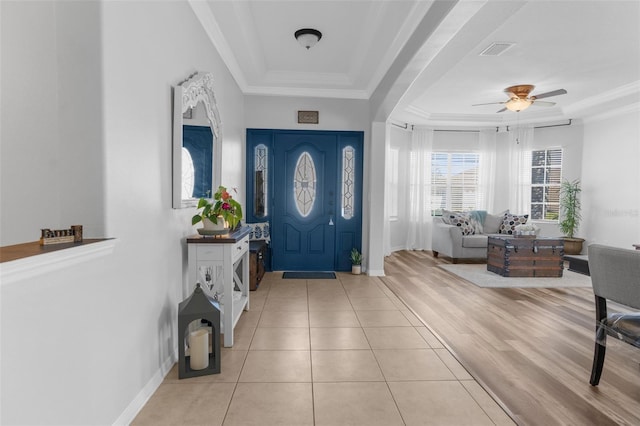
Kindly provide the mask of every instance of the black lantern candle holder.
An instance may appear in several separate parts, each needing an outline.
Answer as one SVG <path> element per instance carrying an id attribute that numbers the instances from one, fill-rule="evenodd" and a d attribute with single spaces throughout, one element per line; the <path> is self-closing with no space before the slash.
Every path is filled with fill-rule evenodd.
<path id="1" fill-rule="evenodd" d="M 178 313 L 179 370 L 179 379 L 220 373 L 221 369 L 220 356 L 220 314 L 219 303 L 205 292 L 198 282 L 192 295 L 179 304 Z M 189 334 L 189 325 L 194 321 L 201 323 L 206 323 L 211 325 L 211 350 L 208 354 L 208 366 L 201 369 L 196 369 L 192 367 L 192 360 L 191 351 L 189 356 L 186 355 L 186 341 Z M 206 342 L 207 352 L 209 345 L 209 335 L 207 330 Z M 198 335 L 197 330 L 194 335 Z"/>

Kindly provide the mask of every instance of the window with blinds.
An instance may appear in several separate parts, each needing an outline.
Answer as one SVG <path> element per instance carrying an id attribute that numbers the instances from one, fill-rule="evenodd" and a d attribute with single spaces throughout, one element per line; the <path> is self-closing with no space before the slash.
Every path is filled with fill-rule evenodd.
<path id="1" fill-rule="evenodd" d="M 432 173 L 431 178 L 431 210 L 433 216 L 440 216 L 443 210 L 461 211 L 477 209 L 479 194 L 479 175 L 480 153 L 433 152 L 431 156 Z"/>
<path id="2" fill-rule="evenodd" d="M 562 162 L 563 152 L 561 148 L 553 148 L 555 149 L 538 150 L 534 150 L 531 155 L 531 220 L 539 220 L 558 221 L 559 217 L 559 204 L 562 173 Z"/>

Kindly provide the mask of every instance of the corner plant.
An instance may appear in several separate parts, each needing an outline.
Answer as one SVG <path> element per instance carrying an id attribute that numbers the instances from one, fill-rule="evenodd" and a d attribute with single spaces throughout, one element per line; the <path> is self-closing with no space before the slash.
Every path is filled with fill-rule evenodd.
<path id="1" fill-rule="evenodd" d="M 358 248 L 353 248 L 350 254 L 350 259 L 352 264 L 355 265 L 361 265 L 362 261 L 362 257 L 361 253 L 356 249 Z"/>
<path id="2" fill-rule="evenodd" d="M 222 217 L 225 222 L 227 222 L 232 230 L 236 228 L 242 218 L 242 209 L 240 204 L 232 197 L 224 186 L 220 186 L 214 195 L 213 200 L 215 204 L 201 197 L 196 208 L 204 210 L 192 217 L 192 225 L 199 223 L 204 219 L 208 219 L 212 222 L 218 224 L 218 217 Z"/>
<path id="3" fill-rule="evenodd" d="M 562 232 L 567 238 L 573 238 L 579 226 L 581 219 L 581 205 L 579 195 L 581 191 L 580 182 L 579 180 L 570 181 L 566 180 L 561 183 L 560 202 L 561 217 L 563 218 L 559 224 Z"/>

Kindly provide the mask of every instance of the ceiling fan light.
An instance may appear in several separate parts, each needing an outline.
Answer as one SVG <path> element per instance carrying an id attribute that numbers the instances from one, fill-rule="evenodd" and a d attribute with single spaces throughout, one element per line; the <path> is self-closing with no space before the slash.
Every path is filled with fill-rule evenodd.
<path id="1" fill-rule="evenodd" d="M 510 100 L 505 103 L 505 107 L 509 110 L 511 111 L 518 112 L 527 109 L 532 103 L 532 101 L 528 99 L 515 98 L 511 98 Z"/>
<path id="2" fill-rule="evenodd" d="M 308 50 L 312 47 L 322 38 L 322 34 L 320 31 L 313 29 L 306 28 L 295 31 L 294 35 L 296 39 L 300 44 L 302 46 Z"/>

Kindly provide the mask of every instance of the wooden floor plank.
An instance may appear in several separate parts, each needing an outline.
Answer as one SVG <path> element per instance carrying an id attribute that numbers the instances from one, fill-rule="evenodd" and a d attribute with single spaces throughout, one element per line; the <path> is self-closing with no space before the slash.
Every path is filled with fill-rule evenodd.
<path id="1" fill-rule="evenodd" d="M 604 369 L 599 386 L 594 388 L 589 383 L 594 343 L 595 315 L 593 291 L 588 288 L 481 288 L 438 267 L 448 260 L 434 258 L 428 251 L 400 251 L 386 258 L 384 283 L 410 308 L 456 357 L 470 373 L 505 409 L 519 425 L 640 425 L 640 349 L 609 338 Z"/>

